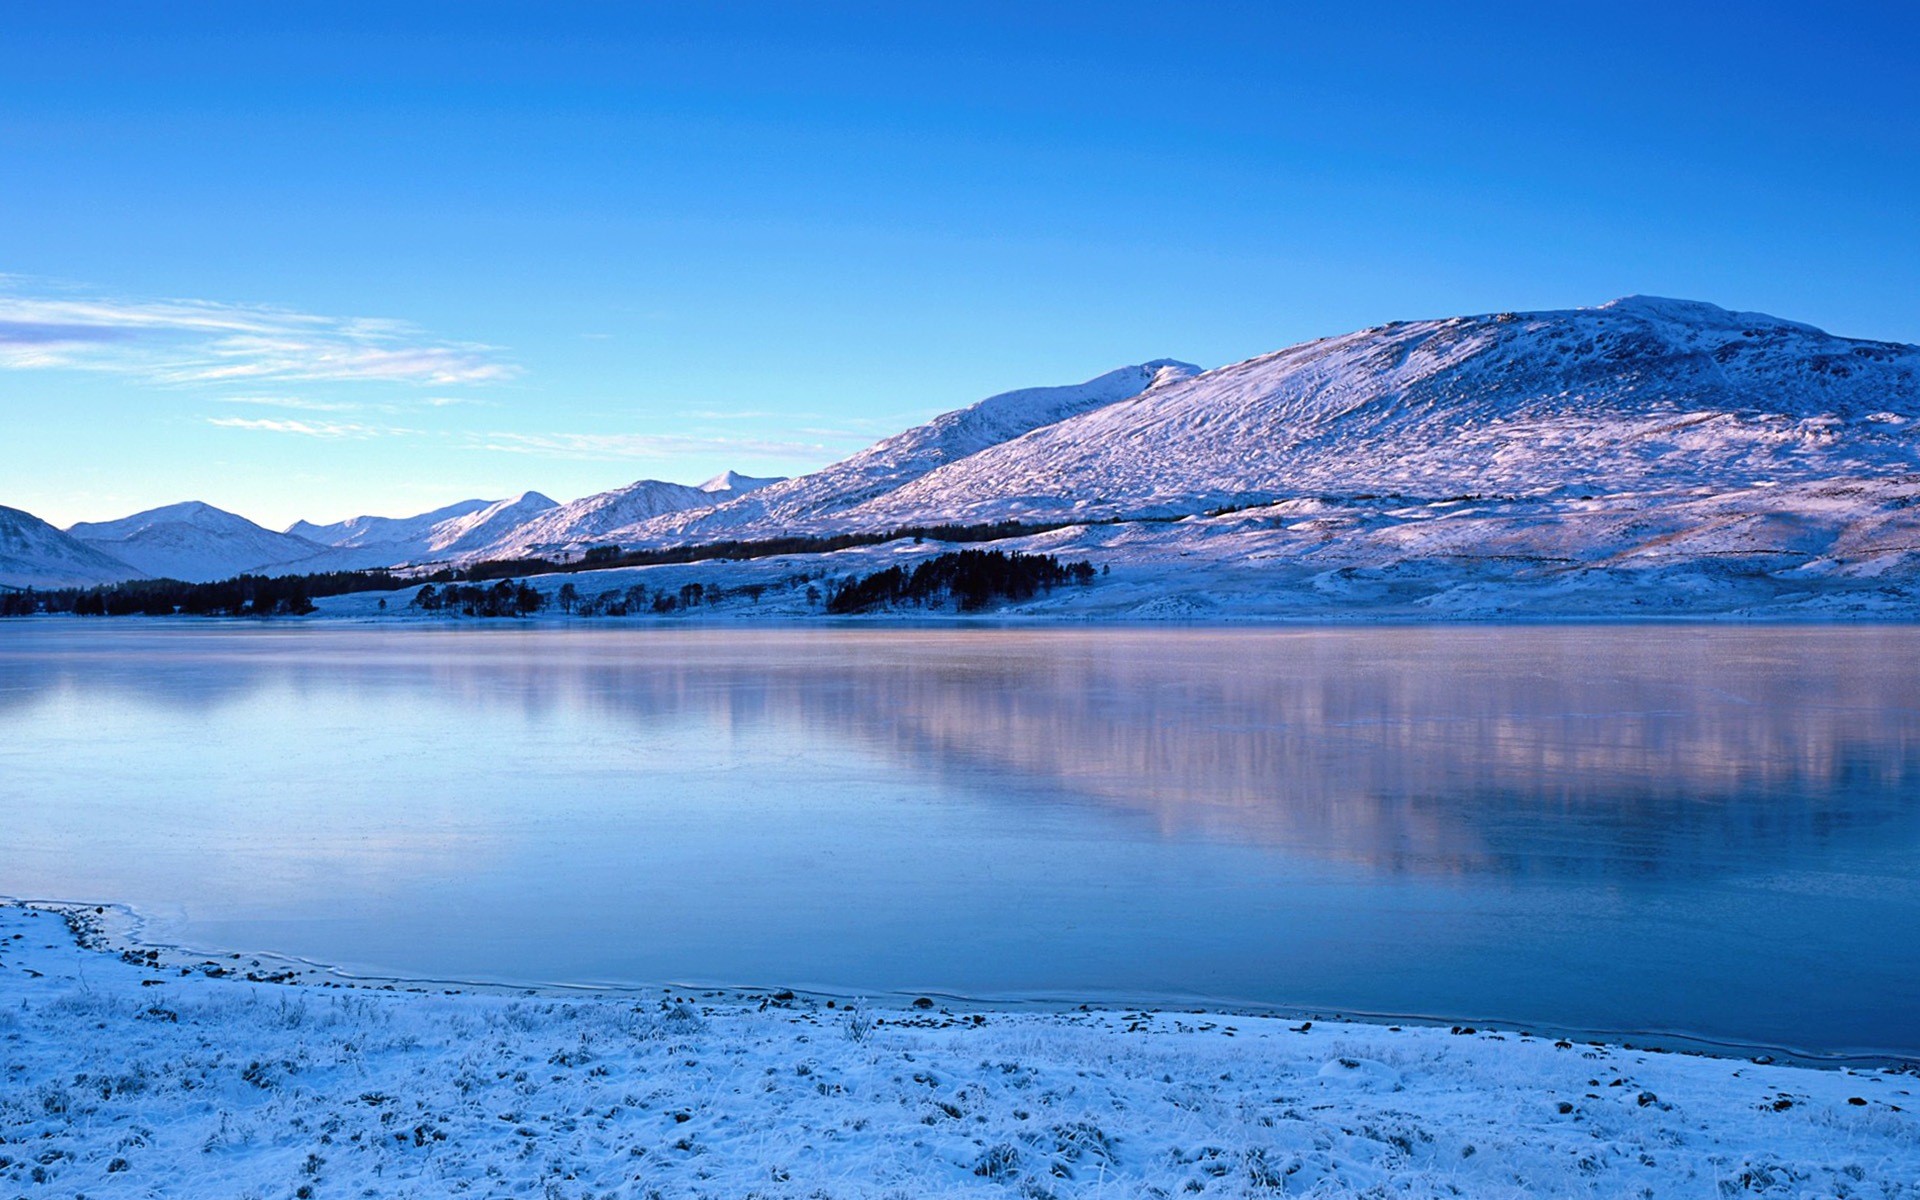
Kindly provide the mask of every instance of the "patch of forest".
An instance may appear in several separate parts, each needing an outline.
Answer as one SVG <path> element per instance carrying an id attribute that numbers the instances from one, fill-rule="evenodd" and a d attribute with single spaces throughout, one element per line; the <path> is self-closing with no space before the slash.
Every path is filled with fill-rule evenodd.
<path id="1" fill-rule="evenodd" d="M 39 612 L 99 616 L 155 615 L 248 616 L 303 615 L 314 611 L 313 598 L 354 592 L 398 589 L 406 582 L 383 570 L 283 576 L 243 575 L 217 582 L 191 583 L 168 579 L 143 579 L 93 587 L 0 593 L 0 616 L 21 616 Z"/>
<path id="2" fill-rule="evenodd" d="M 489 618 L 531 616 L 546 605 L 545 595 L 527 584 L 501 579 L 488 588 L 475 584 L 446 584 L 442 589 L 430 584 L 422 586 L 410 603 L 424 611 L 453 611 L 466 616 Z"/>
<path id="3" fill-rule="evenodd" d="M 1020 602 L 1060 586 L 1090 584 L 1097 573 L 1088 560 L 1062 564 L 1055 556 L 975 550 L 965 550 L 938 555 L 909 568 L 895 566 L 847 581 L 828 596 L 827 611 L 834 614 L 853 614 L 904 606 L 939 608 L 950 602 L 961 611 L 976 611 L 1000 600 Z"/>

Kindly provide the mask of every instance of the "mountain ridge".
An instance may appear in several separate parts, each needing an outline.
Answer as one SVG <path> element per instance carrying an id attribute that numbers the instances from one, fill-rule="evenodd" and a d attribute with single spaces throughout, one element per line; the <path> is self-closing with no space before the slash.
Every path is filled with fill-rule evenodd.
<path id="1" fill-rule="evenodd" d="M 468 499 L 412 516 L 398 518 L 367 515 L 360 515 L 338 522 L 322 525 L 303 520 L 295 521 L 283 532 L 331 547 L 341 549 L 400 543 L 424 536 L 434 526 L 446 521 L 468 516 L 498 502 L 482 499 Z"/>
<path id="2" fill-rule="evenodd" d="M 754 492 L 751 496 L 693 516 L 643 524 L 620 532 L 647 545 L 665 540 L 737 537 L 743 527 L 760 537 L 778 530 L 815 532 L 812 521 L 835 506 L 891 491 L 949 462 L 963 459 L 1014 436 L 1173 384 L 1198 372 L 1200 368 L 1174 359 L 1158 359 L 1112 370 L 1079 384 L 1020 389 L 997 394 L 887 438 L 837 464 Z"/>
<path id="3" fill-rule="evenodd" d="M 749 477 L 729 470 L 699 485 L 685 485 L 649 478 L 560 505 L 506 531 L 479 548 L 448 548 L 467 557 L 523 557 L 583 550 L 591 544 L 615 539 L 625 529 L 663 515 L 714 506 L 783 480 Z"/>
<path id="4" fill-rule="evenodd" d="M 1833 337 L 1808 325 L 1691 302 L 1635 297 L 1594 308 L 1397 323 L 1302 344 L 1201 375 L 1010 439 L 840 514 L 854 528 L 880 528 L 916 523 L 1183 515 L 1305 494 L 1401 490 L 1416 494 L 1545 494 L 1557 489 L 1708 486 L 1920 469 L 1908 423 L 1920 417 L 1920 347 Z"/>

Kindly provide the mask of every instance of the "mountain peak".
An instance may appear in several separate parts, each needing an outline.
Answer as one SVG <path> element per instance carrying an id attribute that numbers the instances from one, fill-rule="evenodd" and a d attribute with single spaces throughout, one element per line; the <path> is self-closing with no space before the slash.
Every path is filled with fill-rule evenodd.
<path id="1" fill-rule="evenodd" d="M 1204 372 L 1204 368 L 1175 359 L 1157 359 L 1141 364 L 1141 369 L 1150 373 L 1151 379 L 1146 390 L 1150 391 L 1169 386 L 1193 377 Z"/>
<path id="2" fill-rule="evenodd" d="M 148 510 L 114 521 L 74 524 L 67 534 L 149 576 L 204 582 L 277 567 L 288 567 L 323 551 L 322 545 L 296 535 L 272 532 L 238 515 L 200 501 L 187 501 Z"/>
<path id="3" fill-rule="evenodd" d="M 120 519 L 102 522 L 80 522 L 69 527 L 67 532 L 74 536 L 93 540 L 125 537 L 151 527 L 181 523 L 198 528 L 225 530 L 260 529 L 245 518 L 202 501 L 189 500 L 142 511 Z"/>
<path id="4" fill-rule="evenodd" d="M 217 508 L 203 501 L 189 500 L 151 510 L 142 515 L 156 519 L 186 519 L 208 515 L 227 516 L 236 515 Z"/>
<path id="5" fill-rule="evenodd" d="M 1730 311 L 1710 302 L 1684 298 L 1666 297 L 1636 293 L 1616 298 L 1593 307 L 1603 309 L 1669 312 L 1692 315 L 1705 314 L 1720 315 Z"/>
<path id="6" fill-rule="evenodd" d="M 203 501 L 189 500 L 155 508 L 131 515 L 124 520 L 142 520 L 150 522 L 192 520 L 211 517 L 216 518 L 238 516 Z"/>
<path id="7" fill-rule="evenodd" d="M 749 477 L 729 469 L 697 486 L 699 491 L 711 493 L 725 491 L 742 492 L 783 481 L 783 477 Z"/>
<path id="8" fill-rule="evenodd" d="M 1584 311 L 1608 311 L 1648 317 L 1686 325 L 1719 328 L 1762 326 L 1773 328 L 1787 328 L 1818 333 L 1824 332 L 1811 325 L 1757 312 L 1734 311 L 1706 301 L 1635 294 L 1618 298 Z"/>

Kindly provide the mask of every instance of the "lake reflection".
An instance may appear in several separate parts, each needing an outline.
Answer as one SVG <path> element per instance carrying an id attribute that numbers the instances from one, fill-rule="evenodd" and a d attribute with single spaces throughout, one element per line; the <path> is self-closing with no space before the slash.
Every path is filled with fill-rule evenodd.
<path id="1" fill-rule="evenodd" d="M 450 978 L 593 983 L 703 981 L 1010 997 L 1194 998 L 1604 1030 L 1662 1030 L 1811 1050 L 1920 1051 L 1920 686 L 1911 677 L 1920 631 L 1904 628 L 1519 627 L 1243 630 L 401 630 L 32 622 L 0 627 L 1 893 L 131 902 L 153 918 L 155 936 L 207 948 L 273 949 L 368 971 Z"/>

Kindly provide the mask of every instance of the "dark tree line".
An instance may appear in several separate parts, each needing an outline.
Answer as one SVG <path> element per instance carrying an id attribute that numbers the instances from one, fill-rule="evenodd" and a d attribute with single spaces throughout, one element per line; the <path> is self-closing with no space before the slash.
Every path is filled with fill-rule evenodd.
<path id="1" fill-rule="evenodd" d="M 438 589 L 432 584 L 423 585 L 412 599 L 412 605 L 425 611 L 451 610 L 470 617 L 492 618 L 529 616 L 543 608 L 546 602 L 542 593 L 525 583 L 516 584 L 510 580 L 501 580 L 488 587 L 472 584 L 448 584 Z"/>
<path id="2" fill-rule="evenodd" d="M 32 598 L 32 607 L 0 605 L 0 615 L 27 615 L 34 612 L 67 613 L 85 616 L 159 615 L 244 616 L 301 615 L 314 611 L 314 597 L 398 587 L 398 582 L 385 572 L 341 572 L 315 575 L 274 577 L 245 575 L 211 583 L 190 583 L 167 579 L 136 580 L 90 588 L 57 589 L 24 595 Z"/>
<path id="3" fill-rule="evenodd" d="M 976 611 L 997 600 L 1021 601 L 1060 585 L 1091 583 L 1096 569 L 1086 560 L 1062 565 L 1054 556 L 963 549 L 925 560 L 910 570 L 896 566 L 847 581 L 832 593 L 827 602 L 828 613 L 850 614 L 906 604 L 937 607 L 951 599 L 961 611 Z"/>
<path id="4" fill-rule="evenodd" d="M 556 600 L 564 612 L 585 617 L 621 617 L 650 613 L 662 615 L 720 603 L 743 595 L 757 604 L 768 588 L 767 584 L 756 582 L 729 588 L 717 584 L 696 582 L 685 583 L 676 590 L 663 587 L 650 588 L 640 583 L 621 590 L 608 590 L 593 596 L 581 596 L 572 583 L 563 584 L 556 594 Z"/>

